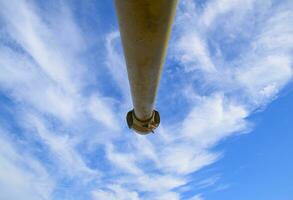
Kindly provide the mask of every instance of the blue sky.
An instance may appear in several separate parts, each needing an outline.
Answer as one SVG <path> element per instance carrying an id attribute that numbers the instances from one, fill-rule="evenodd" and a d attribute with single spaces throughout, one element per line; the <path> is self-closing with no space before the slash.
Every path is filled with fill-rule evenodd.
<path id="1" fill-rule="evenodd" d="M 144 136 L 135 134 L 126 127 L 125 114 L 132 108 L 126 71 L 113 2 L 109 0 L 61 1 L 34 1 L 0 0 L 0 191 L 0 200 L 80 199 L 135 200 L 141 199 L 164 200 L 226 200 L 230 199 L 245 200 L 293 200 L 293 132 L 292 52 L 293 46 L 293 4 L 291 0 L 232 0 L 204 1 L 180 0 L 155 107 L 160 111 L 162 122 L 155 134 Z"/>

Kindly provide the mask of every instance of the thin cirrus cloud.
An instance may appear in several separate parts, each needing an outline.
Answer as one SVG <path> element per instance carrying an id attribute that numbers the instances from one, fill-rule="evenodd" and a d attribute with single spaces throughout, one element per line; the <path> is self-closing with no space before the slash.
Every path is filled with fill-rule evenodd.
<path id="1" fill-rule="evenodd" d="M 92 47 L 91 38 L 88 38 L 70 6 L 59 3 L 59 8 L 53 7 L 45 9 L 40 5 L 25 1 L 21 2 L 2 0 L 0 4 L 1 8 L 0 61 L 0 86 L 1 100 L 1 127 L 0 142 L 2 147 L 0 153 L 1 162 L 0 173 L 0 198 L 7 199 L 166 199 L 188 199 L 203 200 L 205 195 L 189 185 L 192 181 L 192 174 L 222 158 L 222 152 L 214 152 L 209 149 L 230 135 L 247 132 L 253 127 L 246 118 L 256 110 L 267 105 L 292 78 L 292 36 L 293 30 L 291 4 L 285 1 L 275 8 L 270 1 L 241 1 L 231 0 L 209 1 L 202 4 L 191 1 L 181 1 L 178 8 L 165 71 L 161 85 L 158 104 L 184 111 L 180 116 L 172 110 L 162 108 L 162 115 L 166 117 L 156 134 L 147 137 L 131 134 L 124 125 L 124 115 L 130 107 L 129 88 L 117 29 L 102 33 L 103 42 L 98 44 L 97 48 L 105 51 L 104 61 L 93 68 L 91 63 L 85 59 L 84 54 Z M 216 181 L 222 178 L 217 176 L 216 180 L 211 182 L 211 176 L 199 182 L 208 184 L 198 185 L 198 189 L 213 186 L 219 188 Z M 113 85 L 119 89 L 118 93 L 110 91 Z M 104 76 L 102 80 L 94 78 L 93 74 Z M 253 16 L 258 17 L 253 21 L 244 20 Z M 234 19 L 229 23 L 224 22 L 227 17 Z"/>

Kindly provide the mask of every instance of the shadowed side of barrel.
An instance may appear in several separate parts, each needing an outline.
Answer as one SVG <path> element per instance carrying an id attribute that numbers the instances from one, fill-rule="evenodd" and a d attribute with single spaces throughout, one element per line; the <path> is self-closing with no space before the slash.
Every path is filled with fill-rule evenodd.
<path id="1" fill-rule="evenodd" d="M 134 109 L 128 113 L 127 120 L 129 127 L 142 134 L 146 134 L 153 131 L 160 123 L 159 113 L 154 110 L 154 105 L 161 74 L 162 68 L 165 58 L 172 25 L 174 19 L 177 2 L 177 0 L 115 0 L 115 4 L 118 18 L 120 31 L 126 63 L 132 98 Z"/>

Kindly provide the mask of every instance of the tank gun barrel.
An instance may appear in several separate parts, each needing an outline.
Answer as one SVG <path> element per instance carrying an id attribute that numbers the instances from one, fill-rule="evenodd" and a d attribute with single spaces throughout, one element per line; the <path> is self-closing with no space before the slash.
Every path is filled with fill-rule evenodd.
<path id="1" fill-rule="evenodd" d="M 163 64 L 165 59 L 167 47 L 172 25 L 176 10 L 177 0 L 115 0 L 115 3 L 124 53 L 127 67 L 128 76 L 134 109 L 127 114 L 127 122 L 129 127 L 142 134 L 146 134 L 152 131 L 159 126 L 160 120 L 159 113 L 154 110 L 154 105 L 161 74 Z"/>

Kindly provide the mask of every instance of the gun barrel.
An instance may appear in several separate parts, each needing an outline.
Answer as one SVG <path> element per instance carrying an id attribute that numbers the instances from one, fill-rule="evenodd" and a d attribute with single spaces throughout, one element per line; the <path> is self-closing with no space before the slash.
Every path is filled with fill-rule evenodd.
<path id="1" fill-rule="evenodd" d="M 159 113 L 154 111 L 154 105 L 161 74 L 162 68 L 165 58 L 167 46 L 176 9 L 177 0 L 115 0 L 116 11 L 117 13 L 124 54 L 126 62 L 134 110 L 127 115 L 137 120 L 129 119 L 127 120 L 143 124 L 135 124 L 139 126 L 144 126 L 144 128 L 139 128 L 133 124 L 128 123 L 129 127 L 134 129 L 139 132 L 145 134 L 150 132 L 159 125 Z"/>

